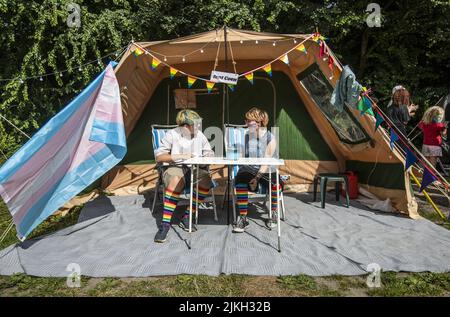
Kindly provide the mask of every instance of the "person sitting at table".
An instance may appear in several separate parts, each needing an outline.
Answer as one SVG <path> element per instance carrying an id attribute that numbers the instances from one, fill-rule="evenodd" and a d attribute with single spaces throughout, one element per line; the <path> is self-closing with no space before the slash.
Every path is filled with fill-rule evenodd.
<path id="1" fill-rule="evenodd" d="M 211 147 L 206 137 L 201 131 L 201 117 L 194 110 L 182 110 L 177 113 L 176 119 L 177 127 L 167 132 L 161 141 L 161 145 L 155 152 L 155 158 L 158 163 L 169 163 L 169 167 L 162 173 L 162 178 L 165 188 L 164 197 L 162 222 L 155 236 L 154 241 L 160 243 L 165 242 L 169 230 L 172 217 L 174 211 L 180 198 L 180 194 L 185 187 L 186 183 L 190 181 L 190 170 L 187 166 L 182 164 L 183 160 L 193 157 L 204 156 L 212 156 L 213 154 Z M 198 172 L 199 178 L 198 195 L 198 199 L 195 191 L 193 194 L 193 205 L 192 212 L 194 217 L 198 207 L 203 201 L 208 194 L 211 187 L 211 180 L 209 172 L 206 168 L 200 167 Z M 179 225 L 185 231 L 189 231 L 189 207 L 188 207 Z M 196 230 L 195 226 L 192 226 L 192 231 Z"/>
<path id="2" fill-rule="evenodd" d="M 276 186 L 276 178 L 275 171 L 268 166 L 248 165 L 239 166 L 238 172 L 235 178 L 235 186 L 239 215 L 233 227 L 233 232 L 238 233 L 244 232 L 249 223 L 247 219 L 248 207 L 248 191 L 256 192 L 259 185 L 262 184 L 271 189 L 271 201 L 272 219 L 268 220 L 267 225 L 272 228 L 276 223 L 278 206 L 277 191 L 281 191 L 282 184 L 280 179 L 278 190 Z M 274 157 L 277 145 L 275 137 L 267 128 L 269 117 L 266 111 L 253 107 L 245 115 L 245 121 L 248 131 L 245 136 L 245 143 L 244 150 L 245 157 L 254 157 L 258 158 L 269 157 Z M 271 170 L 271 186 L 269 186 L 269 167 Z"/>

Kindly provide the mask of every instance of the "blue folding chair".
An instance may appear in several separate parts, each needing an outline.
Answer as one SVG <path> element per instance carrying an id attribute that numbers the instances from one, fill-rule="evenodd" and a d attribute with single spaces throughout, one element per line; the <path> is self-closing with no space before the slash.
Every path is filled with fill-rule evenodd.
<path id="1" fill-rule="evenodd" d="M 224 137 L 225 151 L 227 158 L 233 158 L 244 157 L 245 153 L 245 137 L 249 129 L 245 125 L 225 124 L 224 129 L 225 133 Z M 267 206 L 267 202 L 270 196 L 270 190 L 265 184 L 260 184 L 256 193 L 249 195 L 249 202 L 253 203 L 256 202 L 263 202 L 262 206 L 267 209 L 269 213 L 271 213 Z M 236 197 L 234 187 L 235 189 L 235 178 L 240 167 L 236 165 L 232 167 L 230 174 L 232 191 L 229 193 L 231 193 L 233 209 L 233 220 L 236 221 Z M 280 196 L 281 208 L 281 219 L 285 220 L 285 211 L 283 194 L 282 191 Z M 289 175 L 282 175 L 281 177 L 283 181 L 289 180 Z M 224 204 L 226 199 L 226 195 L 225 193 L 222 207 Z"/>
<path id="2" fill-rule="evenodd" d="M 159 147 L 160 147 L 161 141 L 165 136 L 168 131 L 173 129 L 177 127 L 177 125 L 159 125 L 155 124 L 151 125 L 152 135 L 152 143 L 154 154 Z M 162 189 L 162 194 L 165 191 L 164 184 L 162 180 L 162 176 L 164 171 L 169 165 L 168 163 L 156 163 L 156 168 L 158 172 L 158 177 L 157 182 L 155 186 L 155 192 L 153 201 L 152 206 L 152 214 L 155 210 L 156 202 L 160 189 Z M 218 219 L 215 200 L 214 189 L 218 184 L 212 180 L 211 195 L 205 198 L 204 203 L 198 206 L 198 210 L 207 206 L 203 205 L 207 203 L 212 203 L 213 208 L 214 212 L 214 219 L 217 223 Z M 181 198 L 180 203 L 186 206 L 190 199 L 190 187 L 186 185 L 183 191 L 180 196 Z M 197 211 L 196 223 L 198 223 L 199 214 Z"/>

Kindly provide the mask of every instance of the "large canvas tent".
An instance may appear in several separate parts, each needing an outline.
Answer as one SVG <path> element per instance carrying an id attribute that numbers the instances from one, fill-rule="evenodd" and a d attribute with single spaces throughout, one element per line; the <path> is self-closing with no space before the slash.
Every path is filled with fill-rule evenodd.
<path id="1" fill-rule="evenodd" d="M 279 126 L 280 156 L 287 163 L 280 171 L 291 175 L 289 189 L 297 191 L 310 191 L 314 175 L 323 172 L 342 172 L 346 170 L 353 170 L 358 172 L 360 186 L 382 199 L 390 199 L 395 209 L 412 217 L 417 216 L 417 204 L 414 198 L 408 174 L 404 172 L 404 159 L 396 149 L 390 150 L 389 137 L 383 129 L 374 130 L 374 118 L 369 115 L 361 115 L 359 111 L 346 106 L 343 111 L 338 111 L 329 101 L 333 89 L 342 71 L 342 67 L 330 49 L 327 53 L 334 59 L 334 65 L 330 65 L 326 59 L 319 57 L 319 44 L 308 35 L 296 34 L 273 34 L 224 28 L 168 41 L 132 43 L 115 70 L 120 89 L 124 122 L 127 138 L 128 153 L 120 164 L 103 176 L 101 184 L 104 189 L 119 195 L 136 193 L 153 187 L 157 177 L 151 143 L 150 124 L 174 124 L 177 110 L 175 99 L 179 93 L 194 97 L 195 108 L 203 118 L 203 127 L 212 126 L 222 127 L 224 123 L 242 124 L 244 114 L 251 106 L 257 106 L 266 110 L 270 116 L 269 126 Z M 242 74 L 271 62 L 272 76 L 261 70 L 254 72 L 253 84 L 242 75 L 234 92 L 221 84 L 209 93 L 202 81 L 197 80 L 188 93 L 187 74 L 209 79 L 212 69 Z M 226 171 L 220 166 L 214 168 L 215 178 L 224 180 Z M 185 73 L 170 78 L 170 69 L 167 64 Z M 289 50 L 289 64 L 275 59 Z M 298 50 L 290 50 L 303 40 L 307 53 Z M 155 57 L 164 62 L 152 70 L 152 62 Z M 137 48 L 141 48 L 147 53 L 137 56 L 132 52 Z"/>

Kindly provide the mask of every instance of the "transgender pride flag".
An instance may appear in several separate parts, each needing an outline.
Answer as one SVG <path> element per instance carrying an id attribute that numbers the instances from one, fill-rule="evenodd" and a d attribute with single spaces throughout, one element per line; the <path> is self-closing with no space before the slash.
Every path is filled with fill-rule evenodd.
<path id="1" fill-rule="evenodd" d="M 0 167 L 0 194 L 7 205 L 15 223 L 19 239 L 23 240 L 29 235 L 31 231 L 59 208 L 122 160 L 126 152 L 126 142 L 120 98 L 119 86 L 113 68 L 117 63 L 110 63 L 102 73 L 67 106 L 49 121 L 18 151 L 5 163 Z"/>

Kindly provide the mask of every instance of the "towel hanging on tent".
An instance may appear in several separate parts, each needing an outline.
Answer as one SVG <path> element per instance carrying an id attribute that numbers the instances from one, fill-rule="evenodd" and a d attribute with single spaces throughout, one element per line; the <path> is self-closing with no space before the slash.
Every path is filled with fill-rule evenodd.
<path id="1" fill-rule="evenodd" d="M 356 76 L 347 64 L 343 69 L 339 79 L 336 84 L 331 97 L 330 102 L 333 105 L 341 112 L 346 104 L 349 107 L 354 107 L 358 101 L 362 87 L 356 80 Z"/>

